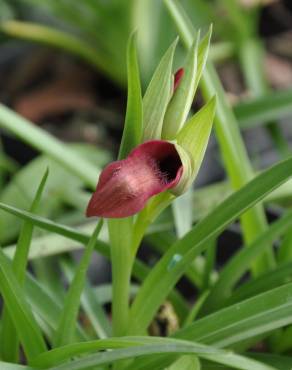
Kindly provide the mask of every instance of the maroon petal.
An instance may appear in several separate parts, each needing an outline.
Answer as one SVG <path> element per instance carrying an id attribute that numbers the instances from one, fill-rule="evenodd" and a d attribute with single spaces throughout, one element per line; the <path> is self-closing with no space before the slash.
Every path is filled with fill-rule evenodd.
<path id="1" fill-rule="evenodd" d="M 92 196 L 88 205 L 86 214 L 88 217 L 93 216 L 97 216 L 109 218 L 118 218 L 131 216 L 143 209 L 148 199 L 153 196 L 175 186 L 180 179 L 183 171 L 181 161 L 174 145 L 166 141 L 156 140 L 143 143 L 134 149 L 126 159 L 114 162 L 108 165 L 102 172 L 99 179 L 96 190 Z"/>
<path id="2" fill-rule="evenodd" d="M 174 92 L 179 85 L 182 78 L 184 74 L 184 70 L 185 69 L 181 68 L 177 70 L 174 76 Z"/>

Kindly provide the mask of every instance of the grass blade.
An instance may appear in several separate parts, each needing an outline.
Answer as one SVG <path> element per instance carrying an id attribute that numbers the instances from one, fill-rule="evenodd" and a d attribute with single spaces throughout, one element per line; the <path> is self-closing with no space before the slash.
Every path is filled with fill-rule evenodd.
<path id="1" fill-rule="evenodd" d="M 110 323 L 103 308 L 98 296 L 99 286 L 95 291 L 89 283 L 85 283 L 84 289 L 83 293 L 81 297 L 81 305 L 89 320 L 97 336 L 101 339 L 106 338 L 111 336 L 111 328 Z M 74 269 L 72 263 L 69 263 L 69 261 L 64 259 L 61 264 L 63 270 L 69 281 L 72 281 L 74 274 Z M 112 293 L 112 289 L 110 285 L 110 293 Z M 111 301 L 111 297 L 110 297 L 107 303 Z"/>
<path id="2" fill-rule="evenodd" d="M 28 258 L 29 250 L 31 242 L 33 230 L 33 222 L 26 220 L 23 225 L 18 240 L 15 253 L 12 264 L 13 269 L 17 280 L 20 286 L 23 286 Z M 19 345 L 16 331 L 14 327 L 13 321 L 8 312 L 8 311 L 4 305 L 2 316 L 1 336 L 6 339 L 1 347 L 2 359 L 11 362 L 17 362 L 19 353 Z M 29 210 L 34 213 L 38 208 L 48 175 L 48 171 L 47 169 L 37 190 L 35 197 Z"/>
<path id="3" fill-rule="evenodd" d="M 223 268 L 219 275 L 219 278 L 211 290 L 203 308 L 203 312 L 211 312 L 220 306 L 220 304 L 231 295 L 232 289 L 238 281 L 249 268 L 254 259 L 258 256 L 262 254 L 267 245 L 273 242 L 277 238 L 285 233 L 292 225 L 292 211 L 288 211 L 282 218 L 275 222 L 250 245 L 246 248 L 240 249 Z"/>
<path id="4" fill-rule="evenodd" d="M 76 152 L 54 137 L 37 126 L 28 121 L 6 107 L 0 104 L 0 127 L 4 128 L 11 132 L 25 142 L 37 149 L 46 154 L 85 182 L 89 186 L 93 189 L 95 189 L 97 178 L 97 170 L 91 163 L 80 156 L 76 154 Z"/>
<path id="5" fill-rule="evenodd" d="M 0 247 L 0 290 L 9 314 L 12 319 L 18 335 L 24 349 L 25 354 L 30 362 L 35 356 L 47 350 L 46 349 L 46 345 L 39 328 L 28 304 L 24 296 L 23 291 L 15 276 L 11 265 Z"/>
<path id="6" fill-rule="evenodd" d="M 236 369 L 271 370 L 275 368 L 260 363 L 242 356 L 236 355 L 229 351 L 220 350 L 200 344 L 182 340 L 154 337 L 126 337 L 122 338 L 114 338 L 84 343 L 77 343 L 74 345 L 62 347 L 49 352 L 37 358 L 34 363 L 38 366 L 52 366 L 51 370 L 78 370 L 90 368 L 98 365 L 111 363 L 123 359 L 148 355 L 168 353 L 183 353 L 198 354 L 200 357 L 209 359 L 216 362 L 231 365 Z M 85 356 L 79 360 L 71 361 L 70 363 L 54 366 L 57 363 L 84 353 L 112 348 L 124 348 L 97 354 Z"/>
<path id="7" fill-rule="evenodd" d="M 75 329 L 76 322 L 80 303 L 80 298 L 82 291 L 84 287 L 87 269 L 90 262 L 91 255 L 92 255 L 97 238 L 103 223 L 102 218 L 97 225 L 86 247 L 83 255 L 67 294 L 58 326 L 55 336 L 54 345 L 56 347 L 66 344 L 71 343 Z"/>
<path id="8" fill-rule="evenodd" d="M 268 333 L 275 329 L 286 326 L 292 322 L 292 299 L 291 294 L 292 282 L 281 287 L 269 291 L 229 307 L 207 316 L 197 321 L 185 328 L 175 333 L 175 338 L 185 339 L 207 344 L 222 348 L 223 347 L 231 347 L 236 343 Z M 130 370 L 149 370 L 153 369 L 158 370 L 163 369 L 169 365 L 169 357 L 162 356 L 158 359 L 147 359 L 134 363 L 137 367 Z"/>

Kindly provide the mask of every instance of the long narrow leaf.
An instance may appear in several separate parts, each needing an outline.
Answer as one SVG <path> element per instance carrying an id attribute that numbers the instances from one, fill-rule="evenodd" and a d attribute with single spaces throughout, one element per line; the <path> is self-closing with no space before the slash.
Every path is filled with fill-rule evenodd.
<path id="1" fill-rule="evenodd" d="M 74 277 L 66 297 L 56 333 L 54 344 L 57 347 L 71 342 L 74 334 L 77 317 L 80 303 L 80 296 L 81 296 L 85 281 L 87 269 L 90 262 L 91 255 L 92 255 L 97 238 L 103 223 L 102 218 L 97 225 L 86 247 L 83 255 Z"/>
<path id="2" fill-rule="evenodd" d="M 27 266 L 29 249 L 31 242 L 33 230 L 33 224 L 29 220 L 25 220 L 19 236 L 15 254 L 12 263 L 13 269 L 20 286 L 22 286 L 24 282 L 26 266 Z M 5 306 L 2 315 L 2 319 L 1 336 L 6 339 L 1 347 L 2 358 L 7 361 L 14 362 L 18 362 L 18 337 L 12 319 L 8 313 L 8 312 Z M 48 171 L 47 169 L 37 190 L 35 197 L 30 208 L 30 212 L 35 212 L 39 204 L 43 190 L 45 186 L 48 175 Z"/>
<path id="3" fill-rule="evenodd" d="M 263 334 L 268 333 L 277 328 L 283 327 L 292 322 L 292 299 L 291 294 L 292 282 L 279 288 L 274 289 L 224 309 L 220 310 L 197 321 L 174 334 L 175 338 L 185 339 L 213 345 L 220 348 L 225 347 L 230 347 L 234 344 Z M 163 356 L 158 359 L 146 359 L 138 363 L 134 362 L 132 370 L 152 370 L 150 369 L 160 370 L 169 365 L 169 357 Z"/>
<path id="4" fill-rule="evenodd" d="M 0 127 L 4 128 L 35 148 L 46 154 L 50 157 L 54 159 L 81 179 L 89 186 L 94 189 L 96 185 L 97 177 L 97 170 L 91 163 L 75 153 L 74 151 L 45 131 L 20 116 L 3 105 L 0 104 Z"/>
<path id="5" fill-rule="evenodd" d="M 224 267 L 220 273 L 218 280 L 212 289 L 204 305 L 203 312 L 211 312 L 223 301 L 228 298 L 231 294 L 232 289 L 240 278 L 248 269 L 253 261 L 257 256 L 262 254 L 267 245 L 286 232 L 292 225 L 292 211 L 290 211 L 277 221 L 268 229 L 257 238 L 251 245 L 238 251 Z"/>
<path id="6" fill-rule="evenodd" d="M 9 263 L 1 248 L 0 249 L 0 290 L 9 313 L 13 321 L 26 355 L 29 361 L 37 355 L 45 351 L 46 351 L 46 345 L 39 328 L 28 304 L 24 296 L 23 291 L 16 278 L 13 272 L 12 267 Z"/>
<path id="7" fill-rule="evenodd" d="M 240 356 L 228 351 L 219 350 L 214 348 L 191 342 L 165 338 L 129 337 L 125 337 L 120 339 L 112 338 L 112 339 L 83 343 L 79 343 L 54 350 L 43 355 L 36 359 L 34 363 L 38 366 L 51 366 L 63 360 L 71 358 L 72 356 L 96 350 L 101 350 L 111 348 L 127 348 L 91 355 L 85 356 L 81 359 L 73 361 L 67 364 L 54 366 L 49 369 L 53 370 L 77 370 L 85 369 L 98 365 L 110 363 L 118 360 L 146 355 L 160 354 L 165 353 L 192 353 L 219 363 L 230 365 L 237 369 L 256 370 L 271 370 L 275 368 L 269 366 L 242 356 Z"/>

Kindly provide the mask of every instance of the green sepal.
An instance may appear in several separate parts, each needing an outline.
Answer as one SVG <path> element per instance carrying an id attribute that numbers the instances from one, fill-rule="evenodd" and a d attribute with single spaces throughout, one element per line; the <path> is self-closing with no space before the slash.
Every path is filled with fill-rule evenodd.
<path id="1" fill-rule="evenodd" d="M 162 134 L 162 139 L 170 140 L 174 139 L 177 133 L 181 128 L 185 122 L 189 113 L 194 98 L 197 85 L 197 65 L 199 32 L 197 37 L 188 53 L 187 58 L 184 69 L 184 74 L 180 83 L 173 95 L 167 109 L 163 123 Z"/>
<path id="2" fill-rule="evenodd" d="M 191 118 L 187 122 L 177 135 L 175 141 L 175 145 L 183 165 L 183 174 L 177 186 L 172 191 L 174 194 L 179 195 L 185 192 L 189 188 L 196 177 L 202 162 L 207 146 L 211 131 L 215 113 L 216 103 L 216 98 L 215 96 Z"/>
<path id="3" fill-rule="evenodd" d="M 197 87 L 199 83 L 204 69 L 206 64 L 209 52 L 210 44 L 212 34 L 212 30 L 213 28 L 211 24 L 207 33 L 202 39 L 199 45 L 198 50 L 198 61 L 197 70 L 196 83 L 196 87 Z"/>
<path id="4" fill-rule="evenodd" d="M 127 64 L 128 86 L 127 108 L 124 128 L 118 158 L 123 159 L 127 156 L 132 149 L 141 143 L 143 122 L 143 114 L 142 97 L 140 81 L 139 70 L 136 47 L 136 34 L 134 33 L 129 37 L 127 52 Z"/>
<path id="5" fill-rule="evenodd" d="M 188 54 L 184 69 L 184 75 L 169 104 L 164 119 L 162 133 L 162 138 L 168 140 L 174 140 L 176 135 L 186 122 L 201 77 L 208 58 L 209 49 L 212 32 L 212 26 L 210 26 L 208 33 L 204 36 L 200 42 L 200 32 L 197 33 L 197 36 Z"/>
<path id="6" fill-rule="evenodd" d="M 178 41 L 178 37 L 172 44 L 162 58 L 157 68 L 156 69 L 144 96 L 143 101 L 143 111 L 144 115 L 143 120 L 143 141 L 154 139 L 161 139 L 162 126 L 166 110 L 171 97 L 173 93 L 173 81 L 172 68 L 175 49 Z"/>

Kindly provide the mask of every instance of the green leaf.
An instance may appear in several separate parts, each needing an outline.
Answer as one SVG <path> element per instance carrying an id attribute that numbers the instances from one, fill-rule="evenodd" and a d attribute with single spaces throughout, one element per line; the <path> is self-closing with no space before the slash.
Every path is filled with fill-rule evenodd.
<path id="1" fill-rule="evenodd" d="M 107 301 L 104 302 L 104 299 L 101 303 L 99 292 L 100 292 L 100 285 L 95 289 L 91 284 L 86 282 L 84 288 L 81 298 L 81 305 L 95 332 L 98 338 L 102 339 L 111 336 L 111 328 L 110 323 L 106 314 L 102 306 L 102 304 L 111 302 L 112 294 L 112 288 L 110 284 L 107 289 L 110 296 Z M 63 270 L 69 281 L 72 281 L 74 274 L 74 268 L 72 263 L 69 263 L 69 261 L 64 259 L 61 264 Z"/>
<path id="2" fill-rule="evenodd" d="M 48 352 L 35 359 L 34 364 L 37 366 L 50 366 L 50 370 L 78 370 L 90 368 L 98 365 L 111 363 L 123 359 L 148 355 L 161 354 L 166 353 L 170 354 L 175 353 L 196 354 L 203 358 L 220 363 L 231 365 L 235 368 L 239 369 L 254 370 L 275 370 L 275 368 L 233 353 L 229 351 L 225 351 L 191 342 L 173 339 L 154 337 L 124 337 L 75 344 L 59 348 Z M 74 356 L 98 350 L 121 348 L 126 348 L 85 356 L 80 359 L 74 360 L 64 364 L 53 366 L 60 362 L 71 358 Z"/>
<path id="3" fill-rule="evenodd" d="M 292 318 L 291 311 L 292 299 L 290 294 L 291 292 L 292 283 L 289 283 L 236 304 L 218 311 L 199 320 L 192 324 L 187 328 L 183 329 L 175 334 L 176 337 L 190 340 L 194 340 L 222 347 L 229 346 L 244 340 L 248 338 L 255 337 L 260 334 L 269 332 L 276 328 L 284 326 L 291 323 Z"/>
<path id="4" fill-rule="evenodd" d="M 35 315 L 40 318 L 45 325 L 43 330 L 49 340 L 52 341 L 53 335 L 57 329 L 58 319 L 60 317 L 62 310 L 62 302 L 56 300 L 44 286 L 31 275 L 28 272 L 27 274 L 25 286 L 25 293 Z M 79 341 L 88 339 L 84 333 L 77 323 L 77 329 L 75 339 Z"/>
<path id="5" fill-rule="evenodd" d="M 0 290 L 4 300 L 5 304 L 16 329 L 26 355 L 29 361 L 37 355 L 45 351 L 46 351 L 46 345 L 39 328 L 28 304 L 24 296 L 23 291 L 15 276 L 11 265 L 0 247 Z"/>
<path id="6" fill-rule="evenodd" d="M 185 355 L 187 356 L 183 356 L 176 361 L 176 362 L 166 369 L 167 370 L 182 370 L 180 369 L 189 370 L 201 370 L 201 367 L 200 362 L 198 358 L 194 356 L 190 356 Z"/>
<path id="7" fill-rule="evenodd" d="M 281 119 L 286 118 L 292 115 L 292 89 L 287 89 L 287 90 L 268 92 L 264 96 L 258 97 L 244 101 L 240 102 L 234 107 L 234 111 L 237 118 L 242 129 L 250 128 L 265 124 L 276 119 L 278 120 Z"/>
<path id="8" fill-rule="evenodd" d="M 175 49 L 178 41 L 177 38 L 164 55 L 155 71 L 153 76 L 149 84 L 143 99 L 143 141 L 153 139 L 160 139 L 162 130 L 163 121 L 167 107 L 173 91 L 173 86 L 172 67 Z"/>
<path id="9" fill-rule="evenodd" d="M 23 286 L 28 258 L 29 250 L 31 242 L 33 230 L 33 224 L 27 220 L 23 225 L 18 240 L 16 248 L 16 252 L 13 259 L 12 266 L 15 276 L 20 286 Z M 2 359 L 11 362 L 18 362 L 18 357 L 19 345 L 16 331 L 12 320 L 5 306 L 2 312 L 2 320 L 1 335 L 5 340 L 1 348 Z M 30 208 L 30 212 L 35 212 L 39 205 L 42 193 L 46 183 L 48 175 L 48 171 L 47 169 L 37 190 L 35 197 Z"/>
<path id="10" fill-rule="evenodd" d="M 263 254 L 265 248 L 277 238 L 285 233 L 292 225 L 292 211 L 288 211 L 285 215 L 275 222 L 264 232 L 250 245 L 245 248 L 240 249 L 223 268 L 219 275 L 219 278 L 211 290 L 209 295 L 204 305 L 203 312 L 211 312 L 217 308 L 226 299 L 231 295 L 232 289 L 238 281 L 249 268 L 256 257 Z"/>
<path id="11" fill-rule="evenodd" d="M 196 300 L 189 312 L 184 322 L 183 327 L 185 327 L 192 323 L 196 318 L 207 298 L 209 294 L 209 291 L 204 291 Z"/>
<path id="12" fill-rule="evenodd" d="M 87 271 L 97 238 L 103 223 L 102 218 L 97 225 L 88 243 L 85 248 L 85 250 L 67 294 L 65 300 L 62 312 L 56 332 L 55 336 L 54 345 L 56 347 L 66 344 L 70 343 L 72 341 L 79 309 L 80 302 L 80 298 L 82 291 L 84 287 L 86 276 Z"/>
<path id="13" fill-rule="evenodd" d="M 97 180 L 97 169 L 91 163 L 80 156 L 68 146 L 42 129 L 23 118 L 3 105 L 0 105 L 0 127 L 4 128 L 35 148 L 46 154 L 78 177 L 84 181 L 83 182 L 95 190 Z"/>
<path id="14" fill-rule="evenodd" d="M 292 281 L 292 262 L 284 264 L 271 271 L 255 279 L 250 280 L 245 283 L 241 285 L 233 291 L 231 296 L 224 302 L 224 306 L 228 306 L 246 299 L 269 290 L 280 286 Z"/>
<path id="15" fill-rule="evenodd" d="M 175 333 L 175 338 L 190 340 L 218 347 L 231 347 L 235 344 L 250 338 L 256 338 L 258 335 L 267 334 L 280 327 L 284 327 L 292 322 L 292 299 L 291 294 L 292 282 L 281 287 L 269 291 L 229 307 L 220 310 L 197 321 L 185 328 Z M 169 364 L 169 358 L 164 355 L 157 359 L 139 361 L 136 368 L 138 370 L 162 369 Z"/>
<path id="16" fill-rule="evenodd" d="M 132 321 L 129 328 L 129 333 L 140 333 L 147 328 L 157 310 L 167 295 L 197 255 L 207 248 L 209 242 L 213 240 L 229 224 L 266 195 L 290 177 L 292 173 L 292 158 L 278 164 L 267 170 L 252 180 L 240 190 L 233 194 L 219 205 L 215 210 L 200 222 L 183 238 L 175 243 L 165 254 L 152 270 L 144 282 L 133 303 L 131 310 Z M 180 256 L 179 260 L 176 256 Z"/>
<path id="17" fill-rule="evenodd" d="M 125 158 L 133 148 L 137 146 L 141 141 L 142 136 L 143 118 L 143 111 L 141 89 L 140 82 L 139 69 L 137 57 L 136 46 L 136 35 L 133 33 L 128 42 L 127 57 L 128 88 L 127 108 L 125 122 L 122 139 L 120 144 L 119 159 Z"/>
<path id="18" fill-rule="evenodd" d="M 30 367 L 22 365 L 13 364 L 5 362 L 0 361 L 0 366 L 1 370 L 35 370 L 31 367 Z"/>
<path id="19" fill-rule="evenodd" d="M 184 69 L 184 74 L 168 105 L 163 122 L 162 133 L 161 137 L 166 140 L 170 140 L 174 139 L 177 133 L 183 126 L 186 120 L 190 110 L 195 94 L 197 86 L 196 82 L 197 78 L 197 58 L 199 34 L 198 33 L 197 37 L 189 51 L 188 54 Z"/>
<path id="20" fill-rule="evenodd" d="M 258 353 L 252 353 L 250 352 L 246 354 L 251 358 L 254 358 L 255 360 L 260 361 L 269 365 L 273 366 L 279 370 L 291 370 L 292 366 L 292 357 L 277 355 L 278 354 Z"/>

